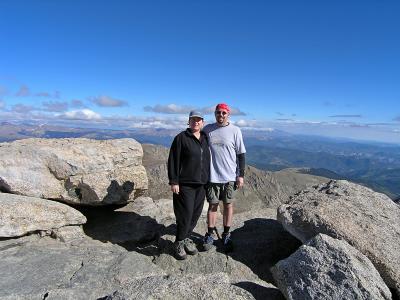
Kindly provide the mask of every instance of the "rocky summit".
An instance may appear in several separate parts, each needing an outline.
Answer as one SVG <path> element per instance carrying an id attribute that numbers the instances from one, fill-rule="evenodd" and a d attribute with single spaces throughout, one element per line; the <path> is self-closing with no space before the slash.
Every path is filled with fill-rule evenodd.
<path id="1" fill-rule="evenodd" d="M 165 175 L 166 149 L 146 145 L 142 162 L 142 146 L 132 139 L 97 141 L 85 139 L 64 139 L 56 140 L 30 139 L 17 142 L 0 144 L 0 294 L 0 299 L 245 299 L 396 299 L 398 290 L 399 216 L 400 207 L 383 195 L 347 181 L 330 181 L 321 177 L 309 177 L 294 170 L 279 171 L 279 174 L 248 168 L 247 187 L 237 200 L 238 209 L 234 216 L 232 229 L 233 251 L 226 252 L 217 235 L 211 251 L 202 250 L 202 238 L 206 230 L 206 204 L 192 237 L 200 252 L 182 261 L 175 260 L 172 249 L 176 229 L 174 215 Z M 218 228 L 222 229 L 222 215 L 218 214 Z"/>

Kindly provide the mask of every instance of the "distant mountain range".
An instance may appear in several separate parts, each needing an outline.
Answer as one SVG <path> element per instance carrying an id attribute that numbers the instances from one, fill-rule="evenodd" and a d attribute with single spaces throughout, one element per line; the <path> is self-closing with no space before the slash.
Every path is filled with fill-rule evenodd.
<path id="1" fill-rule="evenodd" d="M 289 168 L 300 168 L 297 172 L 337 179 L 346 179 L 363 184 L 379 192 L 383 192 L 393 199 L 400 198 L 400 147 L 392 144 L 376 143 L 363 143 L 351 141 L 310 136 L 295 135 L 276 130 L 266 131 L 250 131 L 244 130 L 243 134 L 247 150 L 246 159 L 247 163 L 259 169 L 269 171 L 277 171 Z M 157 129 L 153 128 L 118 130 L 91 128 L 71 128 L 44 124 L 38 125 L 26 123 L 18 124 L 3 121 L 0 125 L 0 142 L 4 142 L 33 137 L 50 138 L 83 137 L 95 139 L 133 138 L 142 143 L 156 144 L 169 147 L 173 138 L 180 130 Z"/>
<path id="2" fill-rule="evenodd" d="M 272 142 L 261 145 L 247 146 L 247 159 L 248 163 L 264 170 L 281 170 L 289 167 L 310 168 L 310 174 L 326 176 L 330 178 L 345 179 L 353 181 L 367 186 L 379 192 L 383 192 L 393 199 L 400 195 L 400 147 L 374 146 L 367 146 L 360 144 L 359 149 L 355 149 L 354 143 L 341 143 L 341 150 L 337 152 L 333 151 L 339 146 L 333 142 L 325 142 L 324 146 L 327 150 L 312 149 L 313 143 L 306 145 L 301 145 L 297 148 L 285 148 Z M 328 149 L 329 143 L 332 144 L 332 149 Z"/>

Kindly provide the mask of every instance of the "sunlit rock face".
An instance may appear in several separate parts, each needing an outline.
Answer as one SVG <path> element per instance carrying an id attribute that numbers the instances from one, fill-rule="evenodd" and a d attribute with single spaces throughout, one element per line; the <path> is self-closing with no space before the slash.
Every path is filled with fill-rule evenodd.
<path id="1" fill-rule="evenodd" d="M 10 194 L 4 193 L 0 193 L 0 238 L 11 237 L 18 237 L 31 232 L 40 231 L 50 231 L 64 226 L 75 225 L 80 225 L 86 223 L 86 217 L 81 213 L 75 209 L 67 205 L 53 201 L 50 201 L 38 198 Z"/>
<path id="2" fill-rule="evenodd" d="M 392 299 L 391 293 L 378 272 L 368 258 L 356 249 L 343 240 L 339 240 L 322 234 L 318 234 L 289 257 L 277 263 L 272 269 L 275 280 L 280 289 L 288 299 Z"/>
<path id="3" fill-rule="evenodd" d="M 293 196 L 290 202 L 279 207 L 278 212 L 278 219 L 287 230 L 299 239 L 304 242 L 320 233 L 326 234 L 336 238 L 344 239 L 368 257 L 379 272 L 387 285 L 396 290 L 400 294 L 400 240 L 400 208 L 387 196 L 360 185 L 345 181 L 337 181 L 333 181 L 303 191 Z"/>
<path id="4" fill-rule="evenodd" d="M 123 139 L 102 141 L 78 138 L 80 139 L 29 139 L 0 144 L 0 190 L 4 192 L 56 200 L 68 203 L 90 205 L 122 204 L 131 201 L 146 190 L 148 183 L 145 169 L 142 165 L 142 159 L 143 153 L 141 145 L 133 139 Z"/>

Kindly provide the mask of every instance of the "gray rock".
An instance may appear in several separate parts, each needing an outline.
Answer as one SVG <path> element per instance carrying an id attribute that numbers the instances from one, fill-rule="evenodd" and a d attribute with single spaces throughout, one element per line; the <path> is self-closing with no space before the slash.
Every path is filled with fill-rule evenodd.
<path id="1" fill-rule="evenodd" d="M 146 169 L 148 177 L 148 183 L 149 187 L 147 191 L 145 192 L 145 196 L 148 196 L 154 199 L 161 199 L 166 198 L 172 199 L 172 193 L 170 189 L 168 180 L 167 163 L 169 153 L 169 149 L 163 146 L 150 144 L 142 144 L 143 150 L 143 165 Z"/>
<path id="2" fill-rule="evenodd" d="M 234 252 L 224 253 L 221 243 L 217 241 L 217 248 L 188 257 L 185 261 L 178 261 L 173 257 L 170 247 L 174 238 L 175 229 L 171 222 L 172 204 L 170 199 L 153 201 L 151 198 L 141 197 L 122 208 L 113 211 L 110 207 L 89 207 L 81 211 L 87 210 L 88 223 L 83 226 L 85 231 L 91 238 L 83 236 L 78 232 L 70 232 L 68 226 L 59 230 L 53 230 L 52 236 L 58 239 L 33 235 L 11 240 L 0 240 L 0 299 L 95 299 L 106 296 L 130 298 L 136 291 L 136 286 L 158 284 L 162 286 L 160 295 L 167 298 L 176 295 L 182 296 L 187 286 L 194 284 L 194 294 L 187 294 L 197 298 L 202 290 L 208 298 L 217 297 L 224 299 L 252 295 L 258 299 L 282 300 L 283 296 L 273 283 L 269 268 L 279 260 L 285 258 L 298 247 L 298 243 L 276 220 L 276 209 L 267 209 L 247 212 L 235 215 L 232 230 L 235 246 Z M 209 278 L 222 272 L 230 280 L 210 290 Z M 194 234 L 197 242 L 206 229 L 205 213 L 202 215 Z M 137 299 L 146 299 L 150 292 L 139 288 Z M 170 278 L 189 278 L 181 287 L 175 279 L 164 281 Z M 218 227 L 222 227 L 220 215 Z M 159 292 L 153 290 L 151 297 Z"/>
<path id="3" fill-rule="evenodd" d="M 167 300 L 186 299 L 190 300 L 195 299 L 213 299 L 217 300 L 224 299 L 255 299 L 249 292 L 236 286 L 230 284 L 228 276 L 222 272 L 210 275 L 197 275 L 175 276 L 153 276 L 133 281 L 104 299 L 107 299 L 154 299 Z"/>
<path id="4" fill-rule="evenodd" d="M 173 209 L 173 204 L 172 199 L 159 199 L 155 200 L 149 197 L 139 197 L 132 202 L 121 208 L 115 211 L 128 212 L 133 212 L 138 214 L 142 216 L 148 216 L 155 219 L 159 223 L 167 226 L 175 222 L 175 217 Z"/>
<path id="5" fill-rule="evenodd" d="M 377 193 L 365 187 L 345 181 L 332 181 L 326 184 L 314 187 L 297 194 L 288 204 L 280 206 L 278 213 L 278 219 L 289 232 L 304 242 L 319 233 L 323 233 L 336 238 L 344 239 L 370 259 L 388 286 L 395 289 L 400 296 L 400 207 L 384 194 Z"/>
<path id="6" fill-rule="evenodd" d="M 52 237 L 57 239 L 63 242 L 72 242 L 85 238 L 85 235 L 83 230 L 82 227 L 74 226 L 67 226 L 57 229 L 53 230 L 51 234 Z"/>
<path id="7" fill-rule="evenodd" d="M 173 274 L 202 274 L 204 275 L 216 273 L 226 273 L 230 275 L 236 266 L 235 261 L 232 260 L 223 253 L 217 252 L 215 247 L 207 252 L 203 252 L 194 256 L 190 256 L 184 261 L 178 261 L 174 258 L 172 249 L 168 249 L 167 253 L 162 253 L 154 259 L 154 263 L 163 269 Z M 253 280 L 256 278 L 248 267 L 242 266 L 240 274 L 247 279 L 251 276 Z M 200 244 L 199 249 L 201 250 Z"/>
<path id="8" fill-rule="evenodd" d="M 275 299 L 282 299 L 282 295 L 276 287 L 272 285 L 273 280 L 269 268 L 279 260 L 288 256 L 298 248 L 301 243 L 288 233 L 283 228 L 276 220 L 276 209 L 266 209 L 235 214 L 233 222 L 232 231 L 235 247 L 233 252 L 226 254 L 223 250 L 220 240 L 216 242 L 217 247 L 207 252 L 201 252 L 197 255 L 188 257 L 186 261 L 177 261 L 173 256 L 172 245 L 175 238 L 175 221 L 172 210 L 172 201 L 168 199 L 154 200 L 147 197 L 141 197 L 122 208 L 112 211 L 101 208 L 91 208 L 89 213 L 94 215 L 88 215 L 89 222 L 84 227 L 86 233 L 93 238 L 120 244 L 130 251 L 136 251 L 151 257 L 153 262 L 166 273 L 177 276 L 192 275 L 208 275 L 220 272 L 226 273 L 233 284 L 244 288 L 258 298 Z M 206 215 L 203 213 L 194 231 L 193 237 L 201 250 L 200 239 L 206 231 Z M 218 227 L 222 233 L 222 214 L 218 220 Z"/>
<path id="9" fill-rule="evenodd" d="M 377 271 L 367 257 L 343 240 L 338 240 L 322 234 L 319 234 L 304 245 L 288 258 L 277 263 L 272 270 L 276 283 L 287 299 L 335 299 L 339 300 L 346 299 L 384 299 L 388 300 L 391 299 L 391 293 L 389 289 L 385 284 Z"/>
<path id="10" fill-rule="evenodd" d="M 85 233 L 93 238 L 103 241 L 108 241 L 121 244 L 125 243 L 136 244 L 152 241 L 157 239 L 164 228 L 176 222 L 173 214 L 172 201 L 168 199 L 155 201 L 148 197 L 139 197 L 124 207 L 114 210 L 107 208 L 90 208 L 86 213 L 90 222 L 84 226 Z"/>
<path id="11" fill-rule="evenodd" d="M 28 237 L 23 239 L 0 241 L 0 299 L 96 299 L 112 292 L 131 281 L 137 280 L 149 276 L 164 275 L 165 272 L 152 263 L 149 257 L 135 252 L 128 252 L 121 247 L 107 243 L 106 244 L 86 238 L 75 244 L 66 244 L 48 237 L 42 238 Z"/>
<path id="12" fill-rule="evenodd" d="M 68 203 L 92 205 L 116 204 L 127 203 L 144 192 L 147 188 L 147 179 L 146 172 L 142 164 L 142 146 L 133 139 L 106 140 L 102 141 L 78 138 L 80 139 L 28 139 L 0 144 L 0 190 L 12 193 L 48 199 L 53 199 Z"/>
<path id="13" fill-rule="evenodd" d="M 200 251 L 198 255 L 190 256 L 184 261 L 177 261 L 172 255 L 173 253 L 171 247 L 174 240 L 173 232 L 165 232 L 161 236 L 158 246 L 161 253 L 155 251 L 153 262 L 167 272 L 175 275 L 179 274 L 183 275 L 198 274 L 208 275 L 222 272 L 228 275 L 232 283 L 247 290 L 258 299 L 283 299 L 282 295 L 274 285 L 272 275 L 269 270 L 277 261 L 286 257 L 295 251 L 302 244 L 287 232 L 283 228 L 276 220 L 276 209 L 263 209 L 261 210 L 235 214 L 233 221 L 232 234 L 234 245 L 234 252 L 225 253 L 221 241 L 216 239 L 215 247 L 206 252 L 202 252 L 201 239 L 207 228 L 205 215 L 201 217 L 195 229 L 193 237 Z M 219 216 L 217 226 L 222 233 L 222 216 Z"/>
<path id="14" fill-rule="evenodd" d="M 86 223 L 86 217 L 78 211 L 67 205 L 53 201 L 45 200 L 38 198 L 22 196 L 4 193 L 0 193 L 0 237 L 16 237 L 24 235 L 30 232 L 39 231 L 46 231 L 59 228 L 68 225 L 78 225 Z"/>

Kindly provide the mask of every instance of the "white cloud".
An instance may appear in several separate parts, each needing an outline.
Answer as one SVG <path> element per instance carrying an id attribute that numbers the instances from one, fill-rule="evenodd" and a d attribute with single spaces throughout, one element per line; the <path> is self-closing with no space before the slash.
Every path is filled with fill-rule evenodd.
<path id="1" fill-rule="evenodd" d="M 178 105 L 171 103 L 173 104 L 163 105 L 158 104 L 154 106 L 146 106 L 144 107 L 144 111 L 149 112 L 153 112 L 165 114 L 188 114 L 191 110 L 195 110 L 203 112 L 205 115 L 210 114 L 214 114 L 215 109 L 215 105 L 201 108 L 197 108 L 194 106 L 182 105 Z M 230 107 L 231 111 L 231 115 L 237 115 L 235 116 L 243 115 L 247 115 L 239 109 L 234 107 Z"/>
<path id="2" fill-rule="evenodd" d="M 25 97 L 31 95 L 30 90 L 26 85 L 22 85 L 18 91 L 17 90 L 16 96 L 19 97 Z"/>
<path id="3" fill-rule="evenodd" d="M 229 106 L 230 108 L 230 114 L 233 115 L 240 116 L 240 115 L 244 116 L 247 114 L 243 112 L 240 109 L 235 107 Z M 214 113 L 216 106 L 217 105 L 214 105 L 209 107 L 205 107 L 201 109 L 200 110 L 205 114 L 214 114 Z"/>
<path id="4" fill-rule="evenodd" d="M 35 96 L 40 97 L 51 97 L 50 93 L 46 92 L 38 92 L 40 93 L 36 93 Z"/>
<path id="5" fill-rule="evenodd" d="M 15 104 L 17 105 L 13 105 L 12 110 L 14 112 L 24 114 L 28 113 L 34 110 L 36 110 L 33 106 L 21 104 Z"/>
<path id="6" fill-rule="evenodd" d="M 231 111 L 230 113 L 231 115 L 235 115 L 240 116 L 238 115 L 245 116 L 246 114 L 246 113 L 237 108 L 233 107 L 231 107 Z"/>
<path id="7" fill-rule="evenodd" d="M 0 100 L 0 109 L 3 109 L 5 106 L 5 102 L 2 100 Z"/>
<path id="8" fill-rule="evenodd" d="M 277 120 L 275 121 L 288 122 L 295 122 L 295 120 L 294 119 L 286 118 L 279 118 L 274 120 Z"/>
<path id="9" fill-rule="evenodd" d="M 243 129 L 249 130 L 266 131 L 273 131 L 274 129 L 269 126 L 268 125 L 265 121 L 253 120 L 255 119 L 249 120 L 242 119 L 235 121 L 230 121 L 237 126 L 242 128 Z"/>
<path id="10" fill-rule="evenodd" d="M 91 110 L 87 109 L 83 109 L 81 110 L 75 110 L 67 112 L 61 115 L 59 115 L 59 117 L 68 119 L 79 120 L 99 120 L 101 119 L 101 115 Z"/>
<path id="11" fill-rule="evenodd" d="M 90 100 L 91 101 L 97 105 L 103 107 L 117 107 L 128 106 L 128 104 L 126 101 L 114 98 L 108 96 L 103 95 L 101 96 L 89 98 Z"/>
<path id="12" fill-rule="evenodd" d="M 0 96 L 3 96 L 7 94 L 8 93 L 7 88 L 6 88 L 2 86 L 0 86 Z"/>
<path id="13" fill-rule="evenodd" d="M 46 111 L 53 112 L 62 112 L 67 110 L 68 108 L 68 104 L 67 102 L 47 101 L 49 102 L 44 102 L 42 103 L 45 108 Z"/>
<path id="14" fill-rule="evenodd" d="M 249 126 L 249 122 L 245 120 L 241 119 L 242 120 L 238 120 L 235 124 L 240 127 L 245 127 Z"/>
<path id="15" fill-rule="evenodd" d="M 207 107 L 205 107 L 201 108 L 200 110 L 205 114 L 214 114 L 215 109 L 215 105 Z"/>
<path id="16" fill-rule="evenodd" d="M 343 114 L 341 115 L 332 115 L 328 117 L 330 118 L 362 118 L 362 115 L 360 114 Z"/>
<path id="17" fill-rule="evenodd" d="M 168 114 L 188 114 L 190 111 L 196 109 L 192 106 L 180 105 L 173 104 L 163 105 L 156 104 L 158 105 L 152 106 L 146 106 L 145 105 L 144 110 L 148 112 L 152 112 Z"/>
<path id="18" fill-rule="evenodd" d="M 84 106 L 83 102 L 81 100 L 77 99 L 73 99 L 72 101 L 71 99 L 71 106 L 75 108 L 83 108 Z"/>

